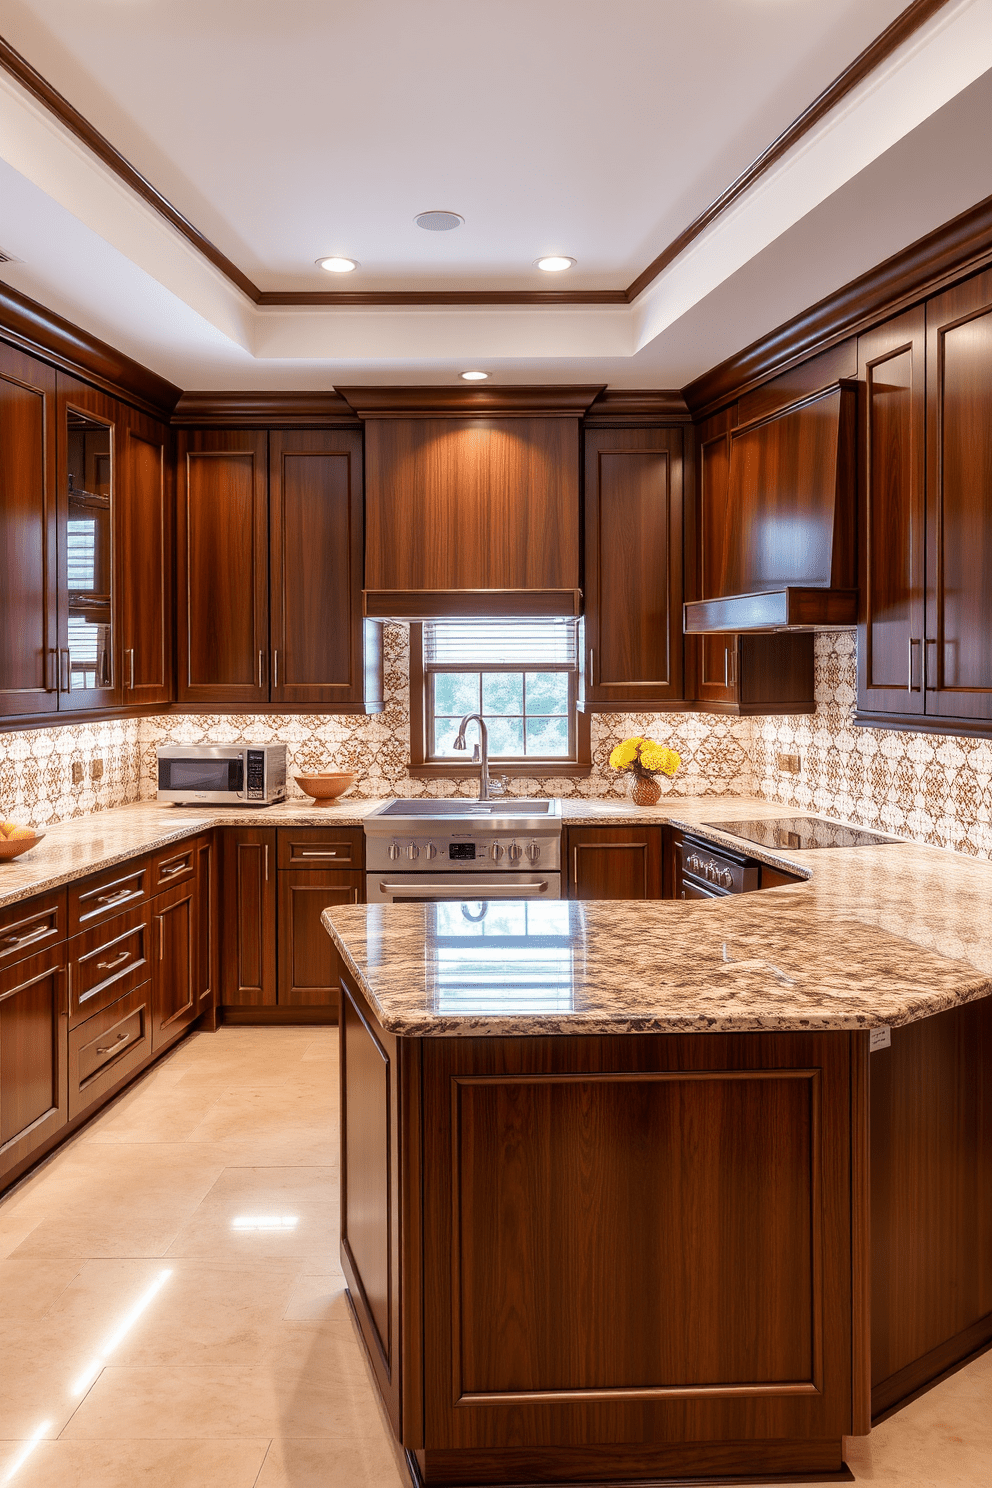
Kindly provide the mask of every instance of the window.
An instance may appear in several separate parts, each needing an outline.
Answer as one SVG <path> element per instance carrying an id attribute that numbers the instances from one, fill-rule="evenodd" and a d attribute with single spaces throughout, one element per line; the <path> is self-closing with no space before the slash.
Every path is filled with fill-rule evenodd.
<path id="1" fill-rule="evenodd" d="M 428 622 L 411 628 L 412 763 L 435 775 L 474 772 L 470 754 L 453 749 L 459 723 L 467 713 L 481 714 L 488 729 L 490 761 L 499 769 L 509 765 L 511 774 L 533 774 L 536 763 L 545 767 L 541 774 L 586 772 L 589 764 L 588 721 L 577 713 L 577 621 L 569 619 Z M 469 751 L 479 737 L 474 725 L 467 732 Z"/>

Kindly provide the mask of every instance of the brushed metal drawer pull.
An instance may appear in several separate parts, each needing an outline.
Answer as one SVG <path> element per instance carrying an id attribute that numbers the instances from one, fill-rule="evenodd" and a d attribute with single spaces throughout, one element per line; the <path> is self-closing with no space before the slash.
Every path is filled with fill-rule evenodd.
<path id="1" fill-rule="evenodd" d="M 334 858 L 345 855 L 339 853 L 335 850 L 306 850 L 300 849 L 296 855 L 301 858 Z"/>
<path id="2" fill-rule="evenodd" d="M 97 963 L 97 969 L 108 971 L 122 965 L 130 959 L 130 951 L 124 949 L 113 959 L 109 961 Z"/>
<path id="3" fill-rule="evenodd" d="M 128 888 L 124 888 L 112 894 L 98 897 L 95 901 L 96 904 L 105 905 L 110 905 L 133 896 L 137 891 Z"/>
<path id="4" fill-rule="evenodd" d="M 108 1046 L 97 1046 L 96 1053 L 101 1054 L 105 1054 L 111 1052 L 122 1042 L 128 1041 L 131 1036 L 129 1033 L 122 1033 L 117 1035 L 115 1042 Z"/>
<path id="5" fill-rule="evenodd" d="M 41 924 L 23 935 L 10 935 L 5 938 L 5 944 L 16 947 L 31 943 L 53 932 L 55 928 L 48 925 Z"/>
<path id="6" fill-rule="evenodd" d="M 183 871 L 189 866 L 189 859 L 185 858 L 181 860 L 173 860 L 176 865 L 170 867 L 163 865 L 160 870 L 160 878 L 169 878 Z"/>
<path id="7" fill-rule="evenodd" d="M 159 935 L 159 957 L 160 961 L 164 960 L 164 927 L 162 915 L 156 915 L 156 919 L 158 923 Z"/>

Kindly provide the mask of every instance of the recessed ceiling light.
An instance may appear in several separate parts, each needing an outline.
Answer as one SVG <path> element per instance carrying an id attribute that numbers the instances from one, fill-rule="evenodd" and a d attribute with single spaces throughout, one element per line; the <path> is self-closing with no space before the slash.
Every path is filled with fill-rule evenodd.
<path id="1" fill-rule="evenodd" d="M 489 374 L 480 370 L 466 371 L 460 374 L 462 379 L 468 381 L 479 381 L 488 379 Z"/>
<path id="2" fill-rule="evenodd" d="M 465 219 L 459 214 L 447 210 L 433 209 L 418 214 L 414 219 L 417 226 L 425 230 L 438 232 L 449 231 L 463 225 Z"/>
<path id="3" fill-rule="evenodd" d="M 359 262 L 341 255 L 321 258 L 316 261 L 317 265 L 326 271 L 334 273 L 345 273 L 353 271 L 360 267 Z"/>
<path id="4" fill-rule="evenodd" d="M 535 261 L 538 268 L 546 272 L 560 272 L 568 269 L 575 265 L 576 261 L 574 258 L 557 255 L 551 255 L 539 259 Z"/>

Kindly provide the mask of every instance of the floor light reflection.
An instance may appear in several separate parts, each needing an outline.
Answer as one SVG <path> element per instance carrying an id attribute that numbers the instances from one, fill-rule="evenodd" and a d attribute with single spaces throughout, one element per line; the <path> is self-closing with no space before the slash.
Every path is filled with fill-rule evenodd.
<path id="1" fill-rule="evenodd" d="M 234 1218 L 231 1223 L 232 1229 L 236 1231 L 258 1231 L 283 1232 L 295 1229 L 299 1221 L 297 1216 L 288 1216 L 263 1215 L 259 1216 L 239 1216 Z"/>
<path id="2" fill-rule="evenodd" d="M 33 1452 L 53 1424 L 49 1419 L 39 1425 L 9 1466 L 0 1482 L 5 1484 L 11 1481 Z"/>
<path id="3" fill-rule="evenodd" d="M 126 1315 L 112 1335 L 108 1338 L 95 1358 L 73 1386 L 73 1394 L 77 1396 L 84 1394 L 101 1371 L 108 1357 L 117 1347 L 166 1282 L 174 1274 L 170 1268 L 160 1272 L 154 1281 L 146 1290 Z"/>

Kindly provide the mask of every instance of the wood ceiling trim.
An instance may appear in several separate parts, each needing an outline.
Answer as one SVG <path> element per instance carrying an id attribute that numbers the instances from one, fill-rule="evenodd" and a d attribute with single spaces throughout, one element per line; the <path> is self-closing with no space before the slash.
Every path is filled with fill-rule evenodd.
<path id="1" fill-rule="evenodd" d="M 930 296 L 963 276 L 992 264 L 992 195 L 873 268 L 694 380 L 682 390 L 694 420 L 705 418 L 780 373 Z"/>
<path id="2" fill-rule="evenodd" d="M 343 387 L 336 389 L 360 418 L 423 418 L 484 416 L 559 417 L 581 418 L 596 398 L 605 392 L 605 385 L 525 385 L 494 387 L 451 386 Z"/>
<path id="3" fill-rule="evenodd" d="M 178 427 L 244 428 L 359 427 L 358 417 L 345 399 L 336 391 L 282 392 L 245 390 L 241 391 L 187 391 L 182 394 L 172 414 L 172 425 Z"/>
<path id="4" fill-rule="evenodd" d="M 896 18 L 755 160 L 668 245 L 628 287 L 626 293 L 628 301 L 635 299 L 677 256 L 751 187 L 875 69 L 887 59 L 946 4 L 948 0 L 914 0 Z"/>
<path id="5" fill-rule="evenodd" d="M 263 291 L 204 235 L 22 56 L 0 36 L 0 66 L 179 232 L 233 284 L 258 306 L 351 308 L 364 306 L 579 305 L 629 304 L 641 294 L 668 265 L 809 132 L 832 109 L 937 13 L 948 0 L 913 0 L 797 118 L 624 289 L 577 291 Z"/>
<path id="6" fill-rule="evenodd" d="M 4 283 L 0 282 L 0 338 L 126 401 L 157 418 L 168 420 L 180 394 L 180 389 L 167 380 L 86 331 Z"/>

